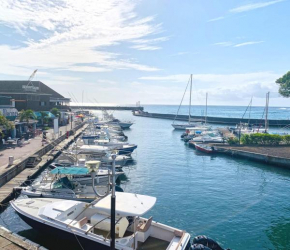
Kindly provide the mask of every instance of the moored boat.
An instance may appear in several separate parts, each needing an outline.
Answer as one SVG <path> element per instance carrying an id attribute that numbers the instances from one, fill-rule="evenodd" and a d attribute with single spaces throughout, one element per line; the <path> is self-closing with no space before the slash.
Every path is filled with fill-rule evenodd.
<path id="1" fill-rule="evenodd" d="M 110 224 L 111 202 L 111 194 L 104 198 L 90 204 L 77 201 L 47 198 L 39 199 L 23 199 L 12 201 L 11 205 L 23 220 L 32 227 L 47 234 L 55 234 L 65 240 L 71 240 L 84 249 L 89 250 L 110 249 Z M 155 197 L 129 193 L 116 193 L 116 232 L 115 249 L 122 250 L 145 249 L 160 250 L 190 250 L 190 235 L 182 230 L 175 228 L 153 221 L 152 216 L 148 219 L 140 217 L 144 214 L 151 210 L 157 201 Z"/>
<path id="2" fill-rule="evenodd" d="M 214 151 L 214 147 L 203 144 L 200 144 L 194 143 L 195 149 L 202 152 L 210 154 L 214 153 L 215 149 Z"/>

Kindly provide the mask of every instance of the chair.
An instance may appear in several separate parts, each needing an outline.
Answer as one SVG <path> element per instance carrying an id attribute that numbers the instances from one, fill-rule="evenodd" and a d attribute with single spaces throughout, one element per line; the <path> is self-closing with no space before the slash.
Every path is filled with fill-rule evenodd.
<path id="1" fill-rule="evenodd" d="M 152 223 L 153 219 L 152 215 L 147 221 L 148 222 L 142 223 L 143 224 L 137 226 L 137 230 L 141 232 L 145 232 L 148 231 L 148 230 L 150 227 Z"/>

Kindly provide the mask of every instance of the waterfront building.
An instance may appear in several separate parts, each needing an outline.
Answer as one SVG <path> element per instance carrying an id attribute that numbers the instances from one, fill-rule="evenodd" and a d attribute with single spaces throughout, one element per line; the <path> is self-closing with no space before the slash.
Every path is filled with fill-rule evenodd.
<path id="1" fill-rule="evenodd" d="M 71 98 L 66 98 L 49 87 L 41 81 L 24 81 L 4 80 L 0 80 L 0 96 L 6 97 L 5 101 L 2 97 L 0 99 L 7 102 L 7 98 L 14 99 L 15 101 L 15 108 L 19 111 L 29 109 L 36 111 L 49 111 L 53 108 L 57 108 L 60 110 L 66 111 L 70 110 L 69 103 Z"/>

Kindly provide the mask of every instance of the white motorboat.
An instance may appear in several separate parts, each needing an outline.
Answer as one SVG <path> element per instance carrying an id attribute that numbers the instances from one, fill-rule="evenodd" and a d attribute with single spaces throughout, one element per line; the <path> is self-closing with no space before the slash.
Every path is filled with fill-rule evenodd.
<path id="1" fill-rule="evenodd" d="M 200 143 L 198 142 L 207 143 L 222 143 L 226 140 L 220 136 L 211 136 L 207 134 L 205 135 L 204 135 L 197 137 L 193 138 L 188 142 L 191 143 Z"/>
<path id="2" fill-rule="evenodd" d="M 104 198 L 90 204 L 72 200 L 53 199 L 49 198 L 29 199 L 20 199 L 10 202 L 13 208 L 25 222 L 34 228 L 47 234 L 55 234 L 78 245 L 80 244 L 84 250 L 110 249 L 110 234 L 111 194 Z M 190 247 L 190 235 L 182 230 L 153 221 L 152 216 L 148 219 L 140 217 L 150 211 L 155 204 L 156 198 L 154 197 L 136 194 L 116 192 L 116 219 L 115 228 L 116 234 L 115 245 L 115 249 L 122 250 L 150 249 L 153 250 L 188 250 Z"/>

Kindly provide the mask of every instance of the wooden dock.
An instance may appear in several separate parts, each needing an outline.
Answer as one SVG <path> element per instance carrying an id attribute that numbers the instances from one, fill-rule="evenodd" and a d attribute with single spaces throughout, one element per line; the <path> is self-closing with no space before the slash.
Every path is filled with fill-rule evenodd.
<path id="1" fill-rule="evenodd" d="M 48 250 L 40 245 L 29 240 L 24 237 L 20 236 L 1 226 L 0 227 L 0 249 L 7 250 L 21 250 L 25 249 L 34 250 Z"/>
<path id="2" fill-rule="evenodd" d="M 229 138 L 233 138 L 237 137 L 228 129 L 230 128 L 222 127 L 217 129 L 219 132 L 220 133 L 222 134 L 224 138 L 229 139 Z"/>
<path id="3" fill-rule="evenodd" d="M 4 185 L 0 187 L 0 202 L 1 206 L 5 209 L 5 207 L 9 201 L 15 197 L 15 195 L 14 188 L 23 185 L 26 181 L 33 180 L 42 170 L 46 168 L 48 164 L 49 164 L 59 155 L 61 151 L 67 147 L 74 139 L 74 138 L 79 136 L 83 131 L 86 127 L 87 125 L 84 126 L 77 130 L 75 134 L 70 136 L 69 138 L 65 139 L 58 144 L 52 149 L 42 156 L 41 162 L 40 162 L 35 166 L 32 168 L 26 168 L 5 184 Z"/>

